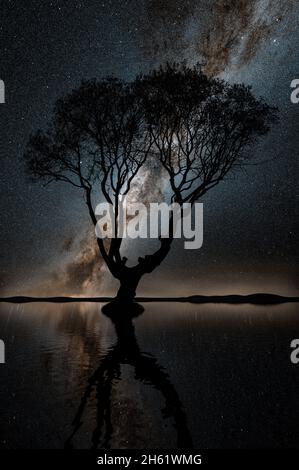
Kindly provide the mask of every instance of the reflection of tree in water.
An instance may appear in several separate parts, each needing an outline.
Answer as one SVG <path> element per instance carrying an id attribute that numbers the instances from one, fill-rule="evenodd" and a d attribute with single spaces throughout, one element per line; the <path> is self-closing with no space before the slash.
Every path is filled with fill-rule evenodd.
<path id="1" fill-rule="evenodd" d="M 178 448 L 192 448 L 192 440 L 187 425 L 186 417 L 178 395 L 166 372 L 158 363 L 155 357 L 141 351 L 137 342 L 132 318 L 142 313 L 143 308 L 135 304 L 134 313 L 129 315 L 115 307 L 107 306 L 102 311 L 110 318 L 114 325 L 117 337 L 117 342 L 107 353 L 103 358 L 99 367 L 88 380 L 88 384 L 83 395 L 73 423 L 74 428 L 64 447 L 72 447 L 72 440 L 83 423 L 83 415 L 93 391 L 96 390 L 97 409 L 96 426 L 92 434 L 92 448 L 96 449 L 99 445 L 104 448 L 110 448 L 113 431 L 111 416 L 113 380 L 121 380 L 121 365 L 129 365 L 134 368 L 135 378 L 142 383 L 151 385 L 162 394 L 165 401 L 163 412 L 164 419 L 171 417 L 174 419 L 174 427 L 176 428 Z"/>

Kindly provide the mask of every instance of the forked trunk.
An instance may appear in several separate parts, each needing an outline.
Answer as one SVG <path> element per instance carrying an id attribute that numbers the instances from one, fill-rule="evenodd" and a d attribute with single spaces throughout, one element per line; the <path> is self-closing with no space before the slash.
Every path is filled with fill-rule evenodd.
<path id="1" fill-rule="evenodd" d="M 119 289 L 117 293 L 116 299 L 120 301 L 128 303 L 133 301 L 136 295 L 136 290 L 141 277 L 142 276 L 137 276 L 132 273 L 132 274 L 128 271 L 126 276 L 124 278 L 120 279 L 120 285 Z"/>
<path id="2" fill-rule="evenodd" d="M 122 265 L 120 272 L 116 277 L 120 280 L 120 287 L 116 296 L 116 300 L 124 302 L 132 302 L 136 295 L 136 290 L 139 283 L 141 279 L 144 274 L 150 273 L 160 265 L 167 255 L 169 251 L 172 242 L 172 238 L 170 239 L 160 239 L 161 244 L 160 248 L 156 252 L 151 255 L 147 255 L 143 258 L 139 258 L 137 266 L 129 267 Z"/>

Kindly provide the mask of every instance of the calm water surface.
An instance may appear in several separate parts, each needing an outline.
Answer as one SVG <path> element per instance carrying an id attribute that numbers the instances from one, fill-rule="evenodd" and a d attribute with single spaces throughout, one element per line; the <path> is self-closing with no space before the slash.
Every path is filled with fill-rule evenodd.
<path id="1" fill-rule="evenodd" d="M 6 344 L 6 365 L 0 365 L 0 448 L 190 448 L 299 447 L 299 366 L 290 362 L 290 343 L 293 338 L 299 338 L 299 304 L 287 304 L 279 306 L 162 304 L 156 303 L 144 304 L 145 311 L 132 321 L 124 315 L 112 320 L 101 312 L 102 305 L 89 303 L 57 304 L 38 303 L 18 305 L 2 304 L 0 308 L 0 337 Z"/>

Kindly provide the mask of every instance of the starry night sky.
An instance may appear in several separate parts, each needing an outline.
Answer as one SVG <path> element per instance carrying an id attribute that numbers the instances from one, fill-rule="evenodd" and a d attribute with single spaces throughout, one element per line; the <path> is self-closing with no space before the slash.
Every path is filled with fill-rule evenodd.
<path id="1" fill-rule="evenodd" d="M 204 197 L 204 244 L 200 251 L 183 250 L 181 242 L 176 242 L 173 252 L 159 269 L 140 283 L 139 294 L 242 293 L 269 291 L 284 294 L 298 294 L 297 272 L 298 246 L 296 235 L 298 220 L 298 142 L 299 106 L 290 102 L 290 82 L 299 76 L 299 4 L 294 1 L 259 0 L 163 1 L 159 0 L 123 1 L 2 0 L 0 7 L 0 77 L 6 84 L 6 103 L 0 105 L 1 133 L 0 151 L 1 167 L 1 266 L 0 281 L 2 294 L 45 294 L 86 293 L 87 288 L 97 294 L 114 292 L 114 285 L 103 271 L 90 239 L 90 224 L 82 196 L 74 189 L 61 183 L 44 188 L 31 182 L 25 175 L 22 155 L 30 132 L 44 127 L 50 118 L 55 100 L 79 85 L 82 79 L 112 75 L 127 79 L 169 60 L 185 60 L 189 63 L 203 62 L 206 73 L 218 75 L 231 82 L 243 82 L 252 86 L 255 94 L 264 97 L 270 104 L 280 107 L 280 122 L 265 139 L 252 149 L 256 161 L 266 160 L 265 164 L 249 167 L 222 184 Z"/>

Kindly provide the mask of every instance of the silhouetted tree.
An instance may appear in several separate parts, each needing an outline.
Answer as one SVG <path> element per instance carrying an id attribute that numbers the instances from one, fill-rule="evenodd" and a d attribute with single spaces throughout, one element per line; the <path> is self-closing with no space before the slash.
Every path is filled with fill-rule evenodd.
<path id="1" fill-rule="evenodd" d="M 153 271 L 163 260 L 169 252 L 173 237 L 171 230 L 168 238 L 160 238 L 160 247 L 154 254 L 138 259 L 137 265 L 129 267 L 120 252 L 122 240 L 117 231 L 120 199 L 128 195 L 139 170 L 153 158 L 160 164 L 168 178 L 172 201 L 181 205 L 186 202 L 193 204 L 209 190 L 217 185 L 232 170 L 241 167 L 250 157 L 250 147 L 258 137 L 268 133 L 270 123 L 275 120 L 276 110 L 270 107 L 262 100 L 254 97 L 250 88 L 243 85 L 231 85 L 219 79 L 206 77 L 198 67 L 189 68 L 184 65 L 168 65 L 145 75 L 138 76 L 131 84 L 116 79 L 94 80 L 85 82 L 77 89 L 57 102 L 51 124 L 46 132 L 39 131 L 30 138 L 25 155 L 28 171 L 34 177 L 48 182 L 63 181 L 83 190 L 91 219 L 95 226 L 97 221 L 94 211 L 92 196 L 99 186 L 103 197 L 113 206 L 116 230 L 116 236 L 110 240 L 109 246 L 101 238 L 97 238 L 99 249 L 112 275 L 120 281 L 119 298 L 126 301 L 134 298 L 137 286 L 142 276 Z"/>

